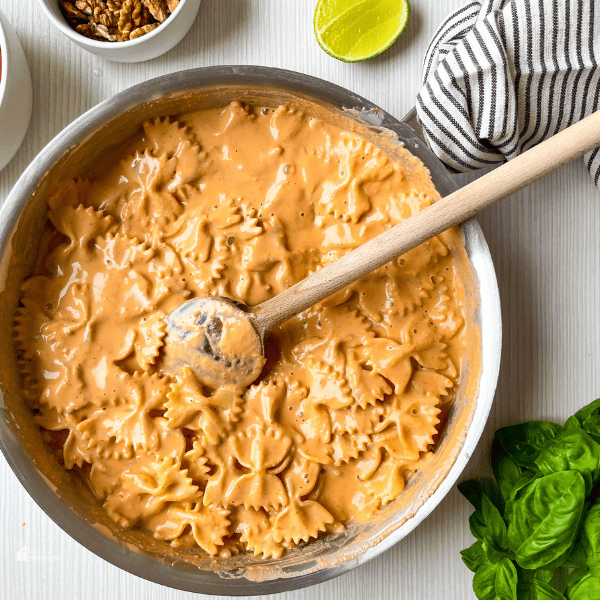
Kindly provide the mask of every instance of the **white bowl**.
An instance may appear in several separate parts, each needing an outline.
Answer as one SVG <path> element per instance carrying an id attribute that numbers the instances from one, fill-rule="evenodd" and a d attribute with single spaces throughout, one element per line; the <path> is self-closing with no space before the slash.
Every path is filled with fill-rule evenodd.
<path id="1" fill-rule="evenodd" d="M 26 58 L 14 29 L 4 14 L 0 10 L 0 47 L 2 54 L 2 63 L 0 73 L 0 171 L 8 164 L 21 145 L 27 131 L 31 117 L 33 102 L 33 92 L 31 76 Z"/>
<path id="2" fill-rule="evenodd" d="M 182 0 L 172 14 L 158 27 L 147 34 L 133 40 L 119 42 L 97 41 L 88 38 L 74 30 L 62 14 L 59 0 L 39 0 L 40 5 L 52 23 L 66 36 L 82 48 L 93 54 L 112 61 L 129 63 L 150 60 L 168 52 L 180 42 L 190 29 L 197 15 L 201 0 Z"/>

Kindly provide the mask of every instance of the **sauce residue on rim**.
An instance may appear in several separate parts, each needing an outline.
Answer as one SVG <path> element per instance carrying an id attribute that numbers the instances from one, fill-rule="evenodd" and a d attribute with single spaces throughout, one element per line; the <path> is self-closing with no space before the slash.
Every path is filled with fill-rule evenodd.
<path id="1" fill-rule="evenodd" d="M 357 134 L 344 131 L 286 104 L 274 110 L 233 103 L 229 107 L 145 122 L 142 132 L 86 180 L 67 180 L 53 192 L 35 273 L 25 281 L 15 327 L 26 397 L 58 460 L 81 476 L 119 526 L 144 528 L 177 547 L 199 549 L 222 557 L 246 551 L 277 558 L 288 548 L 343 528 L 351 521 L 367 521 L 402 493 L 408 476 L 428 461 L 453 402 L 467 348 L 464 293 L 460 273 L 450 248 L 460 244 L 454 232 L 447 232 L 399 258 L 277 328 L 266 340 L 267 363 L 258 381 L 244 389 L 232 385 L 210 388 L 189 369 L 171 373 L 162 358 L 166 315 L 192 296 L 220 295 L 256 306 L 391 226 L 430 205 L 437 197 L 426 169 L 416 160 L 396 161 Z"/>

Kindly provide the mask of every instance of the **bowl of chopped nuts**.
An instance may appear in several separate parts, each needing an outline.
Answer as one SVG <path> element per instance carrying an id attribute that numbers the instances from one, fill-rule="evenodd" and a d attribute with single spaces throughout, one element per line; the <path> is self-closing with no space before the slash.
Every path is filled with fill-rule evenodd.
<path id="1" fill-rule="evenodd" d="M 56 27 L 70 39 L 85 50 L 108 60 L 119 62 L 140 62 L 155 58 L 170 50 L 179 43 L 188 32 L 196 17 L 201 0 L 39 0 L 43 10 Z"/>
<path id="2" fill-rule="evenodd" d="M 19 148 L 27 132 L 31 117 L 33 101 L 33 91 L 30 73 L 26 58 L 14 29 L 4 14 L 0 10 L 0 171 L 4 168 L 10 161 Z"/>

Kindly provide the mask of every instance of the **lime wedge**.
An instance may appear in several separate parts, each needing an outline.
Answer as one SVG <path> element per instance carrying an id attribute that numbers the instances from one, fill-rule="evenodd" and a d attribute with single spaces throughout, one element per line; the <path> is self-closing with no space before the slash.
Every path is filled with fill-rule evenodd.
<path id="1" fill-rule="evenodd" d="M 346 62 L 357 62 L 367 60 L 381 53 L 390 47 L 405 29 L 410 13 L 410 5 L 408 0 L 319 0 L 314 14 L 314 29 L 317 40 L 322 49 L 333 57 Z"/>

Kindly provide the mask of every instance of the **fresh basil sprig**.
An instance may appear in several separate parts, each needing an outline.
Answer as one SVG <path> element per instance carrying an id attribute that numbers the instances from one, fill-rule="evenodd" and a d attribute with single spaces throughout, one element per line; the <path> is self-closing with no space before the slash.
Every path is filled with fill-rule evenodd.
<path id="1" fill-rule="evenodd" d="M 458 488 L 476 509 L 469 519 L 471 532 L 477 541 L 461 553 L 464 564 L 474 572 L 473 588 L 479 600 L 600 600 L 600 398 L 579 411 L 567 420 L 564 426 L 548 421 L 533 421 L 497 430 L 492 448 L 492 468 L 499 492 L 496 505 L 477 480 L 462 482 Z"/>

